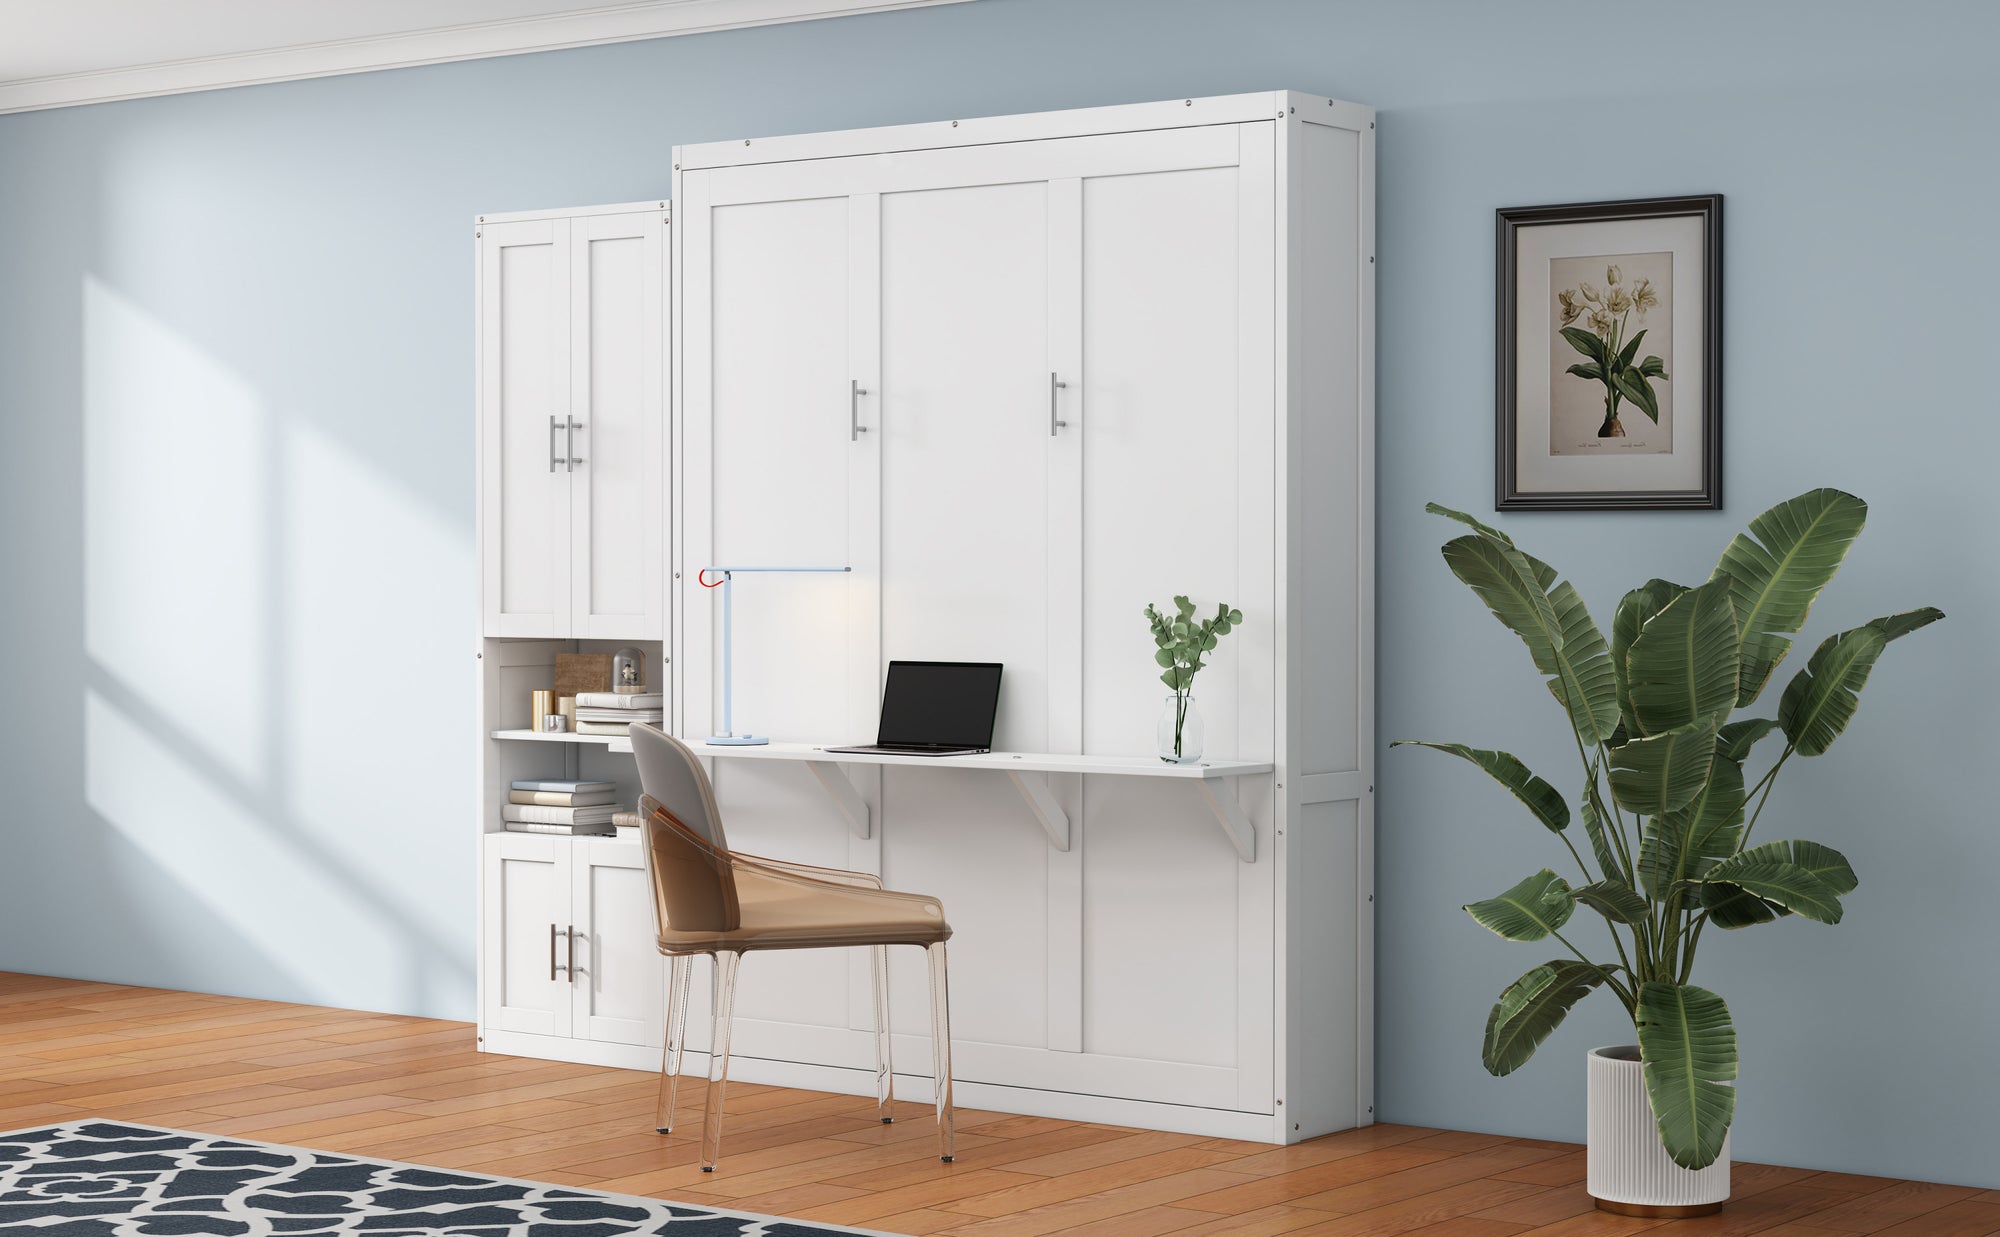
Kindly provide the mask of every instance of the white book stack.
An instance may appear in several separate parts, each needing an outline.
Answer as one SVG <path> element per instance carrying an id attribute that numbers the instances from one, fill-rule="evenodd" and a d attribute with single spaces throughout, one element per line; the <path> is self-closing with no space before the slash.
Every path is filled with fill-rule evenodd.
<path id="1" fill-rule="evenodd" d="M 662 693 L 623 694 L 612 692 L 581 693 L 576 696 L 575 731 L 579 734 L 625 736 L 634 722 L 657 724 L 664 719 L 664 698 Z"/>
<path id="2" fill-rule="evenodd" d="M 507 831 L 554 834 L 609 835 L 615 832 L 610 821 L 617 810 L 617 784 L 607 781 L 542 780 L 523 780 L 512 782 L 508 803 L 502 807 L 503 824 Z"/>

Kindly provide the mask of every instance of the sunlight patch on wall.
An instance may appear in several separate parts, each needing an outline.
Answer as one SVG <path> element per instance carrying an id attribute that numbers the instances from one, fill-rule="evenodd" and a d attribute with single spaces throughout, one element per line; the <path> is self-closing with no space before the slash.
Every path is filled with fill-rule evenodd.
<path id="1" fill-rule="evenodd" d="M 269 612 L 265 557 L 268 430 L 257 393 L 242 379 L 120 294 L 88 276 L 84 282 L 83 467 L 85 647 L 91 658 L 240 778 L 253 781 L 267 765 L 272 717 Z"/>

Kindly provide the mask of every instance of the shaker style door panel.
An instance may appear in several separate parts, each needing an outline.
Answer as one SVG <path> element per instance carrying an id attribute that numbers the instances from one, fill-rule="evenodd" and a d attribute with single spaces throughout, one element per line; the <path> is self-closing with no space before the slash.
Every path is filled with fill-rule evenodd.
<path id="1" fill-rule="evenodd" d="M 480 458 L 483 629 L 489 636 L 552 637 L 570 634 L 569 480 L 565 437 L 570 405 L 570 221 L 540 220 L 483 225 L 480 252 Z"/>
<path id="2" fill-rule="evenodd" d="M 1049 338 L 1049 185 L 1028 181 L 905 190 L 881 196 L 882 642 L 886 659 L 1001 661 L 1005 666 L 993 747 L 1013 751 L 1057 751 L 1050 715 L 1047 516 L 1049 457 L 1057 448 Z M 1012 786 L 994 775 L 951 771 L 943 760 L 938 769 L 884 769 L 885 881 L 943 898 L 953 923 L 952 960 L 957 973 L 989 975 L 996 982 L 958 985 L 952 1009 L 959 1041 L 1040 1047 L 1046 1044 L 1044 869 L 1049 841 Z M 896 1028 L 920 1036 L 930 1024 L 921 954 L 906 949 L 892 953 Z M 1027 879 L 995 882 L 995 871 L 1023 874 Z"/>
<path id="3" fill-rule="evenodd" d="M 575 1034 L 579 1039 L 657 1047 L 663 1042 L 665 1002 L 665 964 L 653 936 L 650 886 L 636 842 L 575 839 L 571 911 L 576 953 L 572 983 Z"/>
<path id="4" fill-rule="evenodd" d="M 484 1025 L 499 1030 L 562 1036 L 571 1033 L 573 997 L 568 975 L 571 886 L 569 838 L 500 833 L 488 835 L 484 842 L 483 955 Z"/>
<path id="5" fill-rule="evenodd" d="M 664 375 L 663 220 L 659 212 L 581 217 L 571 221 L 570 355 L 571 425 L 564 425 L 569 450 L 571 635 L 581 638 L 650 640 L 662 638 L 664 623 Z"/>

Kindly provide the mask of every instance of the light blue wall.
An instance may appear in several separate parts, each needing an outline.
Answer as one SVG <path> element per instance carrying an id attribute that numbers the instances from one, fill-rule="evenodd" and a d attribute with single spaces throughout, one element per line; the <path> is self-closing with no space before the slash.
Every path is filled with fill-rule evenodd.
<path id="1" fill-rule="evenodd" d="M 2000 994 L 1992 888 L 2000 847 L 1985 786 L 1993 737 L 1995 555 L 1982 536 L 2000 441 L 1991 368 L 2000 280 L 1994 217 L 2000 11 L 1981 3 L 1178 0 L 983 0 L 967 5 L 0 118 L 1 712 L 0 967 L 462 1017 L 471 1013 L 471 215 L 665 194 L 672 143 L 1295 86 L 1380 107 L 1380 733 L 1503 743 L 1566 783 L 1558 722 L 1518 647 L 1444 571 L 1425 499 L 1480 509 L 1490 492 L 1492 210 L 1509 205 L 1710 191 L 1728 194 L 1727 513 L 1513 516 L 1500 522 L 1575 579 L 1601 614 L 1642 577 L 1699 578 L 1733 529 L 1769 503 L 1820 483 L 1851 488 L 1876 504 L 1874 521 L 1808 635 L 1923 602 L 1953 619 L 1894 649 L 1837 756 L 1788 771 L 1768 836 L 1811 835 L 1846 850 L 1864 878 L 1842 927 L 1790 923 L 1707 943 L 1702 978 L 1731 998 L 1745 1041 L 1738 1157 L 2000 1186 Z M 1519 1075 L 1494 1081 L 1478 1068 L 1477 1037 L 1492 994 L 1542 955 L 1483 936 L 1457 910 L 1557 856 L 1478 774 L 1401 750 L 1380 759 L 1379 1116 L 1390 1120 L 1568 1138 L 1581 1135 L 1582 1050 L 1628 1037 L 1608 1000 L 1579 1015 Z"/>

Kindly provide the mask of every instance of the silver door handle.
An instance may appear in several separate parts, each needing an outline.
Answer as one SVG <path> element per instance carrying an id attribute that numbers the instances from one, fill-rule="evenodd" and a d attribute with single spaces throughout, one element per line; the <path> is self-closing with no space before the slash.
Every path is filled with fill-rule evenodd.
<path id="1" fill-rule="evenodd" d="M 574 447 L 574 435 L 577 430 L 584 427 L 572 417 L 566 417 L 566 471 L 573 472 L 576 465 L 583 462 L 580 458 L 575 456 Z"/>
<path id="2" fill-rule="evenodd" d="M 562 457 L 558 453 L 556 442 L 556 437 L 562 428 L 555 416 L 551 415 L 549 419 L 549 473 L 555 473 L 558 463 L 562 462 Z"/>
<path id="3" fill-rule="evenodd" d="M 567 942 L 566 953 L 568 965 L 569 982 L 574 986 L 579 970 L 575 960 L 577 934 L 573 925 L 565 928 L 565 935 Z"/>
<path id="4" fill-rule="evenodd" d="M 1051 437 L 1057 436 L 1058 430 L 1067 427 L 1068 421 L 1058 419 L 1058 391 L 1067 387 L 1067 383 L 1060 381 L 1056 372 L 1050 372 L 1049 404 L 1049 432 Z"/>
<path id="5" fill-rule="evenodd" d="M 866 389 L 859 387 L 857 379 L 850 382 L 850 442 L 858 441 L 859 433 L 868 432 L 868 428 L 859 424 L 858 402 L 860 396 L 868 393 Z"/>
<path id="6" fill-rule="evenodd" d="M 556 960 L 556 943 L 562 933 L 556 924 L 550 923 L 549 952 L 549 978 L 551 982 L 555 981 L 559 970 L 567 972 L 569 968 L 565 966 L 559 967 Z"/>

